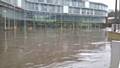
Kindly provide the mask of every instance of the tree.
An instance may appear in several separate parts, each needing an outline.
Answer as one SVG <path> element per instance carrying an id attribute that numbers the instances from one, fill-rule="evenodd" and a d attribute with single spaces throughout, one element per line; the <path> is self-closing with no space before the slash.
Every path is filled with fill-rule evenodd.
<path id="1" fill-rule="evenodd" d="M 110 11 L 112 12 L 108 13 L 108 17 L 115 17 L 115 12 L 114 11 Z M 120 15 L 120 11 L 118 11 L 117 15 L 119 16 Z"/>

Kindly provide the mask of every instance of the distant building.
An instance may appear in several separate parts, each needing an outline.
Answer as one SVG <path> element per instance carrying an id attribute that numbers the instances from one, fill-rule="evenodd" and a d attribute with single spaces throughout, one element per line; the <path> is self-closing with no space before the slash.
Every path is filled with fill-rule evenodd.
<path id="1" fill-rule="evenodd" d="M 13 11 L 13 9 L 10 10 L 8 9 L 5 10 L 9 12 L 7 12 L 6 17 L 12 19 L 16 18 L 18 20 L 23 20 L 21 19 L 28 21 L 46 22 L 54 22 L 58 21 L 59 22 L 61 21 L 67 23 L 71 23 L 69 22 L 76 23 L 74 22 L 79 23 L 105 23 L 106 21 L 107 14 L 107 10 L 108 6 L 102 3 L 90 2 L 92 1 L 84 0 L 20 0 L 19 6 L 17 0 L 0 0 L 2 1 L 14 6 L 15 6 L 15 10 L 17 8 L 21 8 L 21 9 L 18 13 L 18 11 Z M 3 14 L 4 13 L 2 9 L 2 15 L 3 16 L 5 16 L 5 14 Z M 13 14 L 16 16 L 14 18 Z M 15 12 L 15 15 L 14 13 Z"/>
<path id="2" fill-rule="evenodd" d="M 10 4 L 13 5 L 17 6 L 18 2 L 18 0 L 0 0 L 2 1 Z"/>
<path id="3" fill-rule="evenodd" d="M 59 20 L 61 14 L 63 19 L 65 21 L 74 21 L 74 20 L 78 22 L 84 22 L 88 23 L 86 22 L 97 23 L 105 23 L 105 17 L 107 17 L 107 10 L 108 6 L 104 4 L 100 3 L 91 2 L 87 0 L 22 0 L 22 5 L 21 7 L 29 11 L 32 11 L 33 12 L 35 17 L 40 18 L 46 17 L 45 18 L 50 14 L 54 15 L 49 17 L 51 17 L 51 20 L 53 16 L 53 19 L 55 15 L 57 20 L 58 19 Z M 46 14 L 45 15 L 41 14 L 42 12 Z"/>

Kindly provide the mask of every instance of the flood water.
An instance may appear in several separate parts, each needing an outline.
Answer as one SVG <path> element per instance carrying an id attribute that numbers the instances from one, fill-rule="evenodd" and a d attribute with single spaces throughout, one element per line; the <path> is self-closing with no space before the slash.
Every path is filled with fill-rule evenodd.
<path id="1" fill-rule="evenodd" d="M 102 29 L 84 30 L 77 28 L 79 29 L 65 28 L 62 29 L 58 28 L 48 28 L 42 29 L 44 28 L 40 28 L 32 31 L 26 31 L 22 30 L 16 31 L 0 31 L 0 68 L 109 68 L 110 60 L 110 47 L 108 42 L 107 44 L 106 36 L 106 32 Z"/>

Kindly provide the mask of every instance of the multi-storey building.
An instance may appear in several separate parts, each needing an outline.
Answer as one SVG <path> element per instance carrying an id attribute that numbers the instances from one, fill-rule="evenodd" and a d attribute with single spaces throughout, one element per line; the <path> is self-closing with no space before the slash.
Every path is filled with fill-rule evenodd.
<path id="1" fill-rule="evenodd" d="M 33 15 L 39 19 L 40 18 L 45 18 L 49 16 L 50 14 L 54 16 L 50 16 L 58 20 L 59 20 L 61 14 L 63 20 L 66 21 L 75 21 L 73 20 L 80 22 L 78 21 L 83 22 L 88 22 L 103 23 L 105 22 L 105 18 L 107 15 L 107 8 L 108 6 L 104 4 L 100 3 L 91 2 L 87 0 L 22 0 L 22 5 L 21 7 L 29 11 L 31 11 L 35 14 Z M 43 14 L 44 12 L 45 16 Z M 41 14 L 42 12 L 42 16 Z M 56 15 L 56 18 L 55 17 Z"/>
<path id="2" fill-rule="evenodd" d="M 36 21 L 40 23 L 41 22 L 61 22 L 70 23 L 68 22 L 76 23 L 74 22 L 81 23 L 105 23 L 105 21 L 107 14 L 107 10 L 108 6 L 102 3 L 90 2 L 92 1 L 84 0 L 19 0 L 19 7 L 23 9 L 24 12 L 25 10 L 25 14 L 21 14 L 24 15 L 25 15 L 26 19 L 25 17 L 24 20 L 31 21 Z M 14 0 L 1 0 L 11 4 L 12 5 L 17 6 L 18 3 L 16 1 L 18 0 L 12 1 Z M 22 18 L 20 19 L 24 18 L 20 15 Z M 20 4 L 21 2 L 21 6 Z M 17 17 L 19 17 L 18 15 Z"/>
<path id="3" fill-rule="evenodd" d="M 8 3 L 12 5 L 17 6 L 18 2 L 18 0 L 0 0 L 7 3 Z"/>

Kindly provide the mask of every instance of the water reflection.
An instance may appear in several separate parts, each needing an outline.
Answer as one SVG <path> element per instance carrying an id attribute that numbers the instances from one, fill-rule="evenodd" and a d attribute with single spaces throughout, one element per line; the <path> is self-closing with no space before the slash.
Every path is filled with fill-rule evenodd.
<path id="1" fill-rule="evenodd" d="M 27 33 L 26 33 L 23 31 L 18 31 L 14 32 L 10 31 L 6 32 L 2 32 L 5 34 L 0 34 L 1 38 L 0 37 L 0 41 L 1 39 L 0 44 L 1 42 L 0 47 L 3 49 L 0 49 L 0 68 L 43 68 L 41 67 L 45 68 L 108 68 L 109 66 L 109 48 L 108 50 L 104 42 L 105 41 L 106 37 L 105 36 L 105 31 L 101 30 L 97 30 L 97 29 L 89 31 L 87 30 L 82 30 L 78 28 L 79 29 L 65 28 L 60 29 L 58 28 L 54 29 L 48 28 L 40 28 L 35 31 L 27 31 Z M 98 44 L 97 42 L 103 42 L 103 43 Z M 2 43 L 5 42 L 4 44 Z M 92 44 L 93 43 L 95 44 Z M 95 66 L 96 64 L 96 67 Z"/>
<path id="2" fill-rule="evenodd" d="M 3 39 L 0 39 L 0 50 L 0 54 L 3 53 L 4 50 L 4 37 L 2 36 L 1 35 L 5 35 L 3 34 L 5 33 L 1 32 L 0 31 L 0 38 L 3 38 Z"/>

